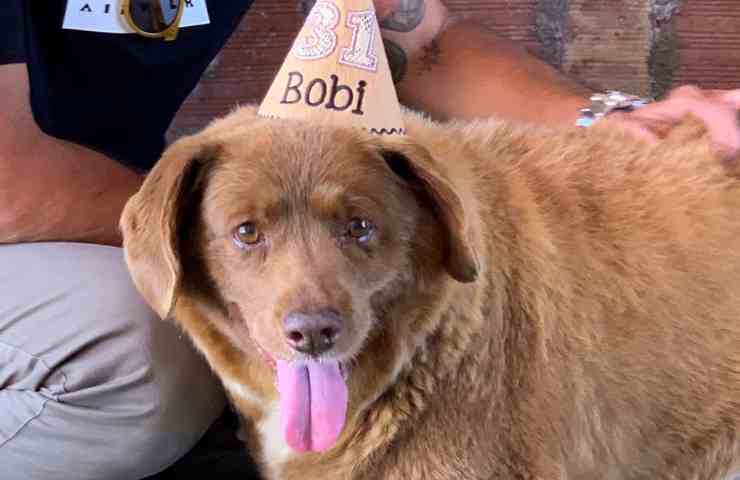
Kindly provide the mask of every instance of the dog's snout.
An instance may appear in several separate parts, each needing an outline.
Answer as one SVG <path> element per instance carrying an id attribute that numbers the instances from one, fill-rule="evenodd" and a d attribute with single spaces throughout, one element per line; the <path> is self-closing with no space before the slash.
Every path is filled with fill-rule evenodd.
<path id="1" fill-rule="evenodd" d="M 285 318 L 283 324 L 286 341 L 291 348 L 299 352 L 313 356 L 317 356 L 330 350 L 335 344 L 341 332 L 342 323 L 339 314 L 331 309 L 324 309 L 314 313 L 308 313 L 296 311 L 289 313 Z"/>

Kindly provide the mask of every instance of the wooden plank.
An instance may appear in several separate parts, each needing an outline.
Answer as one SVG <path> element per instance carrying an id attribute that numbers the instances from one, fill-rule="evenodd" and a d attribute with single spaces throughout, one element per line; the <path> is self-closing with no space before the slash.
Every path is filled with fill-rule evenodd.
<path id="1" fill-rule="evenodd" d="M 597 90 L 616 89 L 647 95 L 651 90 L 651 77 L 648 65 L 651 50 L 652 30 L 650 20 L 650 0 L 625 0 L 617 2 L 610 0 L 570 0 L 569 5 L 570 38 L 565 41 L 565 50 L 562 68 L 564 72 L 579 79 L 589 86 Z"/>
<path id="2" fill-rule="evenodd" d="M 740 88 L 740 2 L 736 0 L 691 0 L 683 2 L 680 13 L 676 19 L 676 27 L 678 58 L 678 67 L 674 77 L 674 84 L 692 83 L 707 88 Z"/>

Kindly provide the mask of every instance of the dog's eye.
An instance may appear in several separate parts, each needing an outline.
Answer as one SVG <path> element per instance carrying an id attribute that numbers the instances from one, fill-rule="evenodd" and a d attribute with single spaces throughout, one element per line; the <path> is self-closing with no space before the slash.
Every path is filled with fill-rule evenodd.
<path id="1" fill-rule="evenodd" d="M 260 243 L 262 239 L 262 236 L 254 223 L 250 222 L 245 222 L 237 227 L 233 234 L 234 241 L 238 247 L 243 248 L 256 245 Z"/>
<path id="2" fill-rule="evenodd" d="M 364 242 L 368 240 L 373 231 L 373 225 L 367 220 L 358 218 L 354 218 L 350 220 L 347 228 L 347 232 L 349 236 L 359 241 L 363 241 Z"/>

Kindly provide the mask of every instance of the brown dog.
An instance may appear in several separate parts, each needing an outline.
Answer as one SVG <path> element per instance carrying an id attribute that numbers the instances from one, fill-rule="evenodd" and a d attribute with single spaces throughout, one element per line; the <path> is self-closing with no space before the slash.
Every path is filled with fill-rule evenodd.
<path id="1" fill-rule="evenodd" d="M 218 373 L 244 420 L 251 448 L 268 479 L 658 479 L 721 480 L 740 467 L 740 186 L 736 168 L 713 154 L 696 123 L 686 122 L 659 146 L 649 146 L 604 126 L 568 131 L 535 131 L 494 121 L 440 125 L 406 113 L 407 137 L 375 137 L 361 131 L 308 122 L 256 118 L 253 108 L 244 108 L 171 147 L 127 206 L 122 220 L 127 260 L 138 288 L 162 317 L 173 316 Z"/>

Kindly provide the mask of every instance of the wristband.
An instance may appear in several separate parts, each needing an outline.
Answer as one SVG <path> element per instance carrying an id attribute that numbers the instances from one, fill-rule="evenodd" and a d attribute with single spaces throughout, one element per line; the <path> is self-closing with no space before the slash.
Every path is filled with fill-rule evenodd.
<path id="1" fill-rule="evenodd" d="M 605 93 L 594 94 L 590 97 L 591 105 L 580 110 L 580 114 L 575 124 L 580 127 L 588 127 L 606 116 L 613 111 L 632 111 L 645 105 L 652 101 L 649 99 L 627 94 L 617 91 L 612 90 Z"/>

